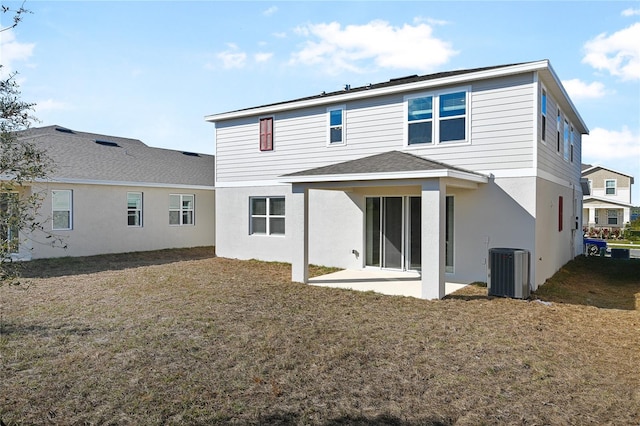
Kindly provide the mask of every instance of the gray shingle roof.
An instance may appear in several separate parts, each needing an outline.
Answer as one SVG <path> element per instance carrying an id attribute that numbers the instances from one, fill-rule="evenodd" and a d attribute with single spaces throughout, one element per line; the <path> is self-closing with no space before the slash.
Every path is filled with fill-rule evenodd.
<path id="1" fill-rule="evenodd" d="M 481 174 L 443 163 L 423 158 L 409 153 L 398 151 L 387 152 L 330 165 L 283 175 L 283 177 L 310 176 L 353 174 L 405 172 L 420 171 L 445 170 L 452 170 L 484 176 Z"/>
<path id="2" fill-rule="evenodd" d="M 140 140 L 75 131 L 58 126 L 48 126 L 39 128 L 31 128 L 17 133 L 18 138 L 29 140 L 42 149 L 51 157 L 55 164 L 55 170 L 49 177 L 53 180 L 67 179 L 82 181 L 97 181 L 168 185 L 205 186 L 214 187 L 214 156 L 205 154 L 186 155 L 181 151 L 149 147 Z"/>

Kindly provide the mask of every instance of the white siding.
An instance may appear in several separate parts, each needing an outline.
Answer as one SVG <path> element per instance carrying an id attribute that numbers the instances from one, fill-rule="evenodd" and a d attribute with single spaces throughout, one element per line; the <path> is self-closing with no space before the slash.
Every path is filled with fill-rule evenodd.
<path id="1" fill-rule="evenodd" d="M 469 128 L 468 143 L 452 143 L 423 147 L 404 147 L 404 129 L 406 122 L 402 95 L 380 97 L 346 103 L 345 125 L 346 131 L 346 146 L 326 146 L 326 106 L 275 114 L 274 119 L 274 150 L 270 152 L 259 152 L 258 117 L 216 123 L 216 183 L 251 181 L 276 180 L 281 175 L 394 150 L 403 150 L 435 160 L 472 170 L 492 170 L 530 168 L 534 165 L 533 157 L 535 88 L 532 74 L 484 81 L 472 85 L 468 109 Z"/>

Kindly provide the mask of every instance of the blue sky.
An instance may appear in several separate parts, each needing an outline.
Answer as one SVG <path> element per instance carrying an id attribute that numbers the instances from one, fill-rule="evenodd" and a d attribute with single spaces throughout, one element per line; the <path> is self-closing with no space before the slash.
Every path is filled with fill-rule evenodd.
<path id="1" fill-rule="evenodd" d="M 633 204 L 640 204 L 640 1 L 494 1 L 354 2 L 184 1 L 29 1 L 24 6 L 32 11 L 16 29 L 0 33 L 2 71 L 17 70 L 24 100 L 37 103 L 36 114 L 42 125 L 56 124 L 82 131 L 137 138 L 151 146 L 208 153 L 214 153 L 213 125 L 204 121 L 206 115 L 292 99 L 340 89 L 346 84 L 358 86 L 413 74 L 549 59 L 591 132 L 583 141 L 583 163 L 598 164 L 635 176 Z M 22 2 L 2 1 L 3 5 L 19 7 Z M 2 16 L 2 27 L 10 23 L 6 14 Z"/>

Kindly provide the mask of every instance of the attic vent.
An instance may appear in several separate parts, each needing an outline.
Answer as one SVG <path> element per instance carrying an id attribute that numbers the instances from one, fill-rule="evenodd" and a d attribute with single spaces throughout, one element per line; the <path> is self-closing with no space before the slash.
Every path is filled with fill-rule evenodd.
<path id="1" fill-rule="evenodd" d="M 418 77 L 418 75 L 416 74 L 412 75 L 397 78 L 393 78 L 388 81 L 390 82 L 395 82 L 410 79 Z"/>
<path id="2" fill-rule="evenodd" d="M 74 131 L 70 129 L 61 127 L 56 127 L 55 130 L 60 132 L 74 134 Z"/>
<path id="3" fill-rule="evenodd" d="M 197 153 L 191 152 L 182 152 L 183 155 L 196 157 L 200 157 L 201 156 Z"/>
<path id="4" fill-rule="evenodd" d="M 104 140 L 95 140 L 95 144 L 96 143 L 100 145 L 114 147 L 119 147 L 119 145 L 115 142 Z"/>

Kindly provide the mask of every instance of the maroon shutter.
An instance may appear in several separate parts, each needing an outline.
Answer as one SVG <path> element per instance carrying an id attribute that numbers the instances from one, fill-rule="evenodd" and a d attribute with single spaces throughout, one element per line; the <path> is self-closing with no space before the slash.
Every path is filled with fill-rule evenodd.
<path id="1" fill-rule="evenodd" d="M 558 210 L 558 230 L 560 233 L 563 229 L 563 197 L 559 195 Z"/>
<path id="2" fill-rule="evenodd" d="M 273 118 L 264 118 L 260 120 L 260 151 L 268 151 L 273 150 Z"/>

